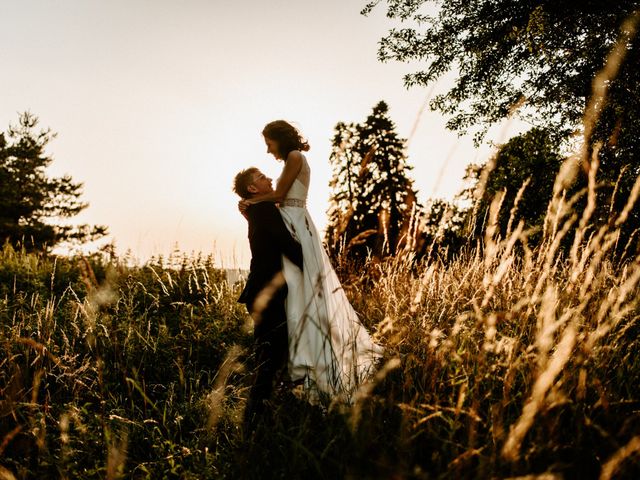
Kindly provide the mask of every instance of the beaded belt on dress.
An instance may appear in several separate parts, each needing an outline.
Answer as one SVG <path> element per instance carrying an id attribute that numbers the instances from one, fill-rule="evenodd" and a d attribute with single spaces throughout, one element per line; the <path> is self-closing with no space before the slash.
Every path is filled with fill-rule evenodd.
<path id="1" fill-rule="evenodd" d="M 287 198 L 282 201 L 281 205 L 284 206 L 289 206 L 294 207 L 305 208 L 306 204 L 305 200 L 292 198 Z"/>

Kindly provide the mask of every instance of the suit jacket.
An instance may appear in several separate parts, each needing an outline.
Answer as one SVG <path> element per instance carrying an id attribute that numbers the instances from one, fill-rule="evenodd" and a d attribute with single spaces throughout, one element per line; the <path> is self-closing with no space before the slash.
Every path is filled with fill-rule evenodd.
<path id="1" fill-rule="evenodd" d="M 282 255 L 286 255 L 292 262 L 302 269 L 302 252 L 300 244 L 295 241 L 286 227 L 277 207 L 271 202 L 262 202 L 248 206 L 247 210 L 248 222 L 248 236 L 252 255 L 249 275 L 244 289 L 238 301 L 245 304 L 251 313 L 255 298 L 266 285 L 273 279 L 276 274 L 282 270 Z M 286 284 L 281 291 L 283 300 L 287 293 Z"/>

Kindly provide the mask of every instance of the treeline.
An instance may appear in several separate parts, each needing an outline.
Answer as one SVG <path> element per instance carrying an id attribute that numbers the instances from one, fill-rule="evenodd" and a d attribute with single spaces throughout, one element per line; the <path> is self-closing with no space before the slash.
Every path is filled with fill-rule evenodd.
<path id="1" fill-rule="evenodd" d="M 363 11 L 364 15 L 386 2 L 388 17 L 412 23 L 404 28 L 394 28 L 380 41 L 379 58 L 383 61 L 420 61 L 426 69 L 405 76 L 406 86 L 427 86 L 453 71 L 456 80 L 450 90 L 431 99 L 429 106 L 449 118 L 448 127 L 461 134 L 472 132 L 479 144 L 493 124 L 516 117 L 532 125 L 531 129 L 498 146 L 496 154 L 483 165 L 469 165 L 466 175 L 467 186 L 452 203 L 435 198 L 420 206 L 412 181 L 403 139 L 398 138 L 384 102 L 377 105 L 363 124 L 336 124 L 331 162 L 334 168 L 327 243 L 334 257 L 379 258 L 403 251 L 420 258 L 434 254 L 448 259 L 469 244 L 483 246 L 488 226 L 505 238 L 512 230 L 519 230 L 519 242 L 530 248 L 539 244 L 545 230 L 557 228 L 559 220 L 570 208 L 576 214 L 567 229 L 574 232 L 581 222 L 590 227 L 580 241 L 587 241 L 608 225 L 620 227 L 614 254 L 629 259 L 639 251 L 640 208 L 636 204 L 640 166 L 640 57 L 637 30 L 640 17 L 640 5 L 637 1 L 572 3 L 506 0 L 497 4 L 491 1 L 468 2 L 418 0 L 371 2 Z M 565 241 L 561 247 L 566 251 L 574 246 Z"/>

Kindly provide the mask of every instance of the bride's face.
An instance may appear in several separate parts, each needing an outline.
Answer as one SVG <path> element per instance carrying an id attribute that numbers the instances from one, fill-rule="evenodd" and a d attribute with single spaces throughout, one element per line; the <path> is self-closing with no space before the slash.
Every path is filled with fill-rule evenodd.
<path id="1" fill-rule="evenodd" d="M 267 153 L 268 153 L 272 155 L 277 159 L 281 159 L 281 157 L 279 151 L 279 146 L 277 142 L 267 137 L 264 137 L 265 143 L 267 147 Z"/>

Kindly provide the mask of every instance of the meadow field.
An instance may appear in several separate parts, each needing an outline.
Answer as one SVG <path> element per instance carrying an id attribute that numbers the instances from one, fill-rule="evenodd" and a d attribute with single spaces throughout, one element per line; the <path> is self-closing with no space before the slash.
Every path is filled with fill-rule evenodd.
<path id="1" fill-rule="evenodd" d="M 236 302 L 243 283 L 230 284 L 211 258 L 175 255 L 136 266 L 118 258 L 92 257 L 65 258 L 32 254 L 5 246 L 0 257 L 0 479 L 91 478 L 207 479 L 220 478 L 428 479 L 435 478 L 640 478 L 640 370 L 639 307 L 640 257 L 627 254 L 624 261 L 615 256 L 625 212 L 602 227 L 590 227 L 588 207 L 580 216 L 563 206 L 547 219 L 542 244 L 529 249 L 522 224 L 512 225 L 506 238 L 499 238 L 490 218 L 483 243 L 469 246 L 451 260 L 415 260 L 403 254 L 356 269 L 341 268 L 346 292 L 363 320 L 387 351 L 376 378 L 362 386 L 353 405 L 310 406 L 292 391 L 278 390 L 270 414 L 250 440 L 241 438 L 241 419 L 252 372 L 246 367 L 251 343 L 251 322 L 243 305 Z"/>

